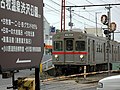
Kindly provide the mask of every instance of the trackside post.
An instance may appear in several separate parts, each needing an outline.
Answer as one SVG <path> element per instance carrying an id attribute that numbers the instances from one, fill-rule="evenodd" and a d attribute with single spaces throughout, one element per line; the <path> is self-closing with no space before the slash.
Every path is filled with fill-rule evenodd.
<path id="1" fill-rule="evenodd" d="M 84 79 L 86 79 L 86 66 L 84 66 Z"/>

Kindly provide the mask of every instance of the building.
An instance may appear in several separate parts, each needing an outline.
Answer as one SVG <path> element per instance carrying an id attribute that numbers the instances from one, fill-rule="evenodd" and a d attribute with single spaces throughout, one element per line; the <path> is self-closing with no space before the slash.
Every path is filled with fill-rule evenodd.
<path id="1" fill-rule="evenodd" d="M 47 22 L 49 21 L 46 20 L 46 18 L 44 18 L 44 55 L 51 55 L 52 49 L 52 34 L 53 36 L 56 32 L 55 27 L 49 25 L 51 24 Z"/>
<path id="2" fill-rule="evenodd" d="M 102 28 L 97 28 L 97 31 L 96 28 L 85 28 L 85 30 L 84 31 L 89 34 L 92 34 L 96 36 L 102 36 L 103 38 L 104 34 L 103 36 L 103 32 Z"/>

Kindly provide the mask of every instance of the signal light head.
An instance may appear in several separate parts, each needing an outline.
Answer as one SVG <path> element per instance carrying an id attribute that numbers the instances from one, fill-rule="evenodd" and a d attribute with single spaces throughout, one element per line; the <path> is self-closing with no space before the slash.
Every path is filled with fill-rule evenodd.
<path id="1" fill-rule="evenodd" d="M 110 31 L 113 32 L 116 30 L 116 24 L 117 23 L 113 22 L 111 23 L 110 24 Z"/>
<path id="2" fill-rule="evenodd" d="M 109 30 L 104 30 L 104 34 L 108 34 L 111 33 Z"/>
<path id="3" fill-rule="evenodd" d="M 101 18 L 101 22 L 105 25 L 109 24 L 107 23 L 108 17 L 106 15 L 102 15 Z"/>

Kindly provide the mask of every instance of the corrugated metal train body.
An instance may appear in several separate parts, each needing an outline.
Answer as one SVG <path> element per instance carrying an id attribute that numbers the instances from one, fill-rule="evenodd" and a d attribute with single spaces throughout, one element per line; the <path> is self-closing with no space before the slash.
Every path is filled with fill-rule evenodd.
<path id="1" fill-rule="evenodd" d="M 70 70 L 74 69 L 73 71 L 77 72 L 78 71 L 83 71 L 83 66 L 87 66 L 87 70 L 89 71 L 98 70 L 102 70 L 107 69 L 107 61 L 108 63 L 107 56 L 107 49 L 106 51 L 107 43 L 106 38 L 102 37 L 98 37 L 91 35 L 90 35 L 86 33 L 69 31 L 65 32 L 60 32 L 53 36 L 53 45 L 52 56 L 53 64 L 55 65 L 56 69 L 60 69 L 64 74 L 66 72 L 69 67 Z M 110 41 L 110 51 L 109 56 L 110 64 L 112 64 L 112 62 L 116 62 L 120 60 L 120 43 L 119 43 L 115 41 Z"/>

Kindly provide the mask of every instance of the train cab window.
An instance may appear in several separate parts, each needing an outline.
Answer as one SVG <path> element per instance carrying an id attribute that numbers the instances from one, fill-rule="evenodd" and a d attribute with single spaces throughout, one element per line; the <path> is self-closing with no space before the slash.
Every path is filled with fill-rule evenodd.
<path id="1" fill-rule="evenodd" d="M 76 50 L 77 51 L 85 51 L 85 41 L 76 41 L 76 46 L 75 44 L 76 48 L 75 46 Z"/>
<path id="2" fill-rule="evenodd" d="M 62 45 L 63 47 L 63 45 L 62 41 L 54 41 L 54 50 L 57 51 L 62 51 L 63 49 Z"/>
<path id="3" fill-rule="evenodd" d="M 73 49 L 73 40 L 66 40 L 66 50 L 68 51 L 72 51 Z"/>

